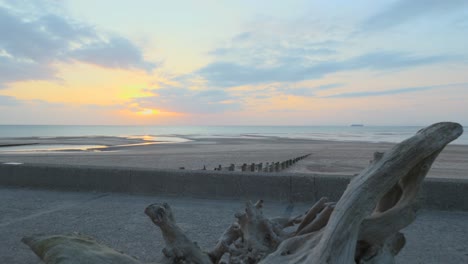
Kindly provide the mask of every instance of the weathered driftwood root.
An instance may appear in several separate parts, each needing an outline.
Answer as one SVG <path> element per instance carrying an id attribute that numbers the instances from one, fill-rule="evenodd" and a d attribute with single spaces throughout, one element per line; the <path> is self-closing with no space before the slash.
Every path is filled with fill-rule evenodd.
<path id="1" fill-rule="evenodd" d="M 52 264 L 72 264 L 94 263 L 133 264 L 140 264 L 140 262 L 129 256 L 116 251 L 104 245 L 98 243 L 93 238 L 75 233 L 67 235 L 53 235 L 49 236 L 43 235 L 37 235 L 23 238 L 22 242 L 28 245 L 45 263 Z"/>
<path id="2" fill-rule="evenodd" d="M 353 179 L 337 204 L 329 203 L 323 197 L 306 214 L 290 219 L 269 219 L 263 216 L 261 209 L 263 205 L 262 200 L 255 204 L 247 203 L 245 213 L 236 215 L 236 234 L 240 230 L 240 237 L 236 240 L 234 236 L 230 236 L 231 245 L 224 243 L 223 250 L 217 250 L 216 258 L 211 260 L 216 264 L 223 252 L 229 254 L 229 263 L 266 263 L 270 264 L 283 263 L 394 263 L 394 257 L 405 244 L 404 235 L 398 231 L 407 226 L 415 219 L 416 213 L 415 198 L 423 180 L 434 160 L 447 144 L 462 134 L 462 127 L 454 123 L 438 123 L 419 131 L 416 135 L 397 145 L 386 154 L 376 153 L 370 166 Z M 288 232 L 286 228 L 298 223 L 296 230 Z"/>
<path id="3" fill-rule="evenodd" d="M 303 237 L 296 237 L 283 241 L 276 251 L 265 258 L 260 262 L 269 264 L 282 263 L 394 263 L 394 257 L 404 245 L 404 237 L 399 231 L 413 221 L 415 217 L 416 208 L 414 204 L 416 196 L 422 182 L 434 160 L 447 144 L 461 135 L 463 130 L 459 124 L 453 123 L 437 123 L 419 131 L 416 135 L 397 145 L 387 153 L 383 155 L 374 155 L 377 159 L 366 169 L 353 179 L 338 202 L 325 228 L 312 235 Z"/>
<path id="4" fill-rule="evenodd" d="M 267 218 L 262 214 L 263 200 L 254 204 L 247 202 L 245 212 L 236 214 L 236 220 L 223 234 L 214 248 L 207 252 L 203 251 L 183 233 L 176 223 L 169 204 L 154 204 L 147 207 L 145 212 L 161 230 L 167 246 L 163 251 L 168 263 L 188 263 L 211 264 L 226 261 L 231 264 L 250 263 L 278 264 L 283 263 L 378 263 L 387 264 L 394 263 L 394 256 L 404 247 L 406 237 L 399 231 L 415 220 L 417 207 L 414 202 L 422 182 L 434 160 L 447 144 L 462 134 L 462 127 L 455 123 L 438 123 L 421 130 L 414 136 L 397 145 L 387 153 L 375 153 L 374 158 L 369 167 L 351 181 L 338 203 L 329 203 L 326 198 L 322 198 L 305 213 L 295 217 Z M 59 262 L 47 262 L 47 255 L 59 251 L 55 242 L 44 246 L 33 246 L 50 238 L 35 238 L 25 242 L 32 247 L 34 251 L 48 263 L 61 263 Z M 90 248 L 80 247 L 63 248 L 68 252 L 68 256 L 76 254 L 81 250 L 102 250 L 106 252 L 110 249 L 95 245 Z M 114 261 L 113 263 L 135 263 Z M 105 261 L 91 263 L 110 263 Z M 70 243 L 65 239 L 65 244 Z"/>
<path id="5" fill-rule="evenodd" d="M 254 204 L 247 202 L 245 212 L 235 214 L 236 220 L 223 234 L 214 248 L 208 252 L 204 252 L 193 242 L 186 236 L 176 224 L 169 204 L 152 204 L 145 209 L 145 212 L 157 226 L 161 229 L 166 245 L 163 251 L 169 263 L 220 263 L 221 259 L 225 254 L 229 255 L 226 260 L 230 263 L 257 263 L 271 253 L 275 251 L 280 243 L 287 238 L 317 231 L 325 226 L 334 207 L 334 203 L 327 203 L 327 198 L 321 198 L 306 214 L 290 218 L 288 217 L 269 219 L 264 216 L 262 211 L 263 201 L 259 200 Z M 286 231 L 285 229 L 299 223 L 297 230 Z"/>
<path id="6" fill-rule="evenodd" d="M 161 204 L 152 204 L 145 209 L 145 212 L 156 225 L 161 229 L 166 246 L 163 250 L 164 255 L 169 259 L 169 263 L 212 263 L 209 255 L 201 250 L 196 243 L 192 242 L 177 225 L 171 209 L 167 203 Z"/>

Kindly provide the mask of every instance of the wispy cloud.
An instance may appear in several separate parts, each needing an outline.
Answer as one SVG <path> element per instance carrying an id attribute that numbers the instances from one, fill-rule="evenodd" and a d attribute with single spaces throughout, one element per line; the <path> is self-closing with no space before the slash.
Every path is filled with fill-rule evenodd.
<path id="1" fill-rule="evenodd" d="M 440 63 L 450 61 L 457 61 L 463 58 L 451 55 L 439 55 L 419 56 L 408 53 L 402 52 L 383 51 L 381 52 L 375 52 L 369 53 L 352 58 L 343 62 L 346 68 L 351 70 L 365 68 L 375 70 L 379 70 L 394 69 L 412 67 Z"/>
<path id="2" fill-rule="evenodd" d="M 232 40 L 235 42 L 247 40 L 253 36 L 255 34 L 249 31 L 245 31 L 247 32 L 243 32 L 234 36 Z"/>
<path id="3" fill-rule="evenodd" d="M 331 32 L 323 28 L 322 25 L 315 21 L 296 19 L 285 21 L 272 18 L 263 18 L 250 25 L 249 30 L 236 34 L 225 42 L 207 52 L 207 54 L 215 58 L 216 62 L 230 62 L 256 65 L 260 67 L 264 67 L 279 65 L 287 61 L 300 63 L 307 62 L 309 60 L 328 59 L 332 56 L 337 55 L 337 49 L 344 43 L 328 36 Z"/>
<path id="4" fill-rule="evenodd" d="M 72 125 L 81 124 L 94 124 L 98 125 L 107 124 L 119 124 L 119 119 L 115 118 L 114 113 L 120 110 L 123 106 L 119 105 L 113 105 L 105 106 L 85 104 L 84 105 L 78 104 L 60 103 L 34 99 L 21 99 L 9 96 L 0 96 L 0 124 L 68 124 Z"/>
<path id="5" fill-rule="evenodd" d="M 408 40 L 408 44 L 384 37 L 377 39 L 372 39 L 368 36 L 360 36 L 356 39 L 355 30 L 372 30 L 381 29 L 385 35 L 385 29 L 419 17 L 423 17 L 432 23 L 430 18 L 442 15 L 468 11 L 468 1 L 462 0 L 445 1 L 433 0 L 397 0 L 386 6 L 382 3 L 375 4 L 378 9 L 383 11 L 370 15 L 368 10 L 360 10 L 359 16 L 368 17 L 363 24 L 361 18 L 355 20 L 340 29 L 330 32 L 324 29 L 340 26 L 337 22 L 331 21 L 324 18 L 317 21 L 306 19 L 298 19 L 284 20 L 271 18 L 269 22 L 254 24 L 246 31 L 242 32 L 227 40 L 224 44 L 211 50 L 208 54 L 213 57 L 214 61 L 194 72 L 207 80 L 210 85 L 216 87 L 228 87 L 252 84 L 252 85 L 275 82 L 295 82 L 322 78 L 329 74 L 340 72 L 367 69 L 377 71 L 397 70 L 448 62 L 460 62 L 465 52 L 456 45 L 452 47 L 419 43 L 418 36 L 414 39 Z M 431 24 L 426 23 L 423 28 L 430 28 Z"/>
<path id="6" fill-rule="evenodd" d="M 75 60 L 110 68 L 132 68 L 149 70 L 156 66 L 145 60 L 140 49 L 127 39 L 119 36 L 110 36 L 97 31 L 92 27 L 55 14 L 49 13 L 26 17 L 11 9 L 0 6 L 0 62 L 0 87 L 11 82 L 33 80 L 46 80 L 55 79 L 55 73 L 54 62 L 73 61 Z"/>
<path id="7" fill-rule="evenodd" d="M 3 107 L 16 106 L 21 104 L 21 102 L 14 97 L 10 96 L 8 96 L 0 95 L 0 107 Z"/>
<path id="8" fill-rule="evenodd" d="M 380 12 L 372 16 L 365 20 L 361 27 L 364 30 L 370 31 L 383 30 L 409 21 L 426 15 L 437 16 L 455 12 L 468 8 L 468 1 L 464 0 L 450 0 L 446 1 L 436 0 L 398 0 Z"/>
<path id="9" fill-rule="evenodd" d="M 305 87 L 296 87 L 289 85 L 277 85 L 276 87 L 272 87 L 273 91 L 282 95 L 290 95 L 304 97 L 312 97 L 316 96 L 316 92 L 320 91 L 329 90 L 334 88 L 338 88 L 344 85 L 341 83 L 332 83 L 330 84 L 326 84 L 317 86 Z"/>
<path id="10" fill-rule="evenodd" d="M 420 56 L 399 52 L 382 51 L 384 52 L 377 52 L 369 53 L 340 61 L 330 61 L 309 62 L 302 60 L 302 63 L 292 62 L 288 59 L 282 59 L 277 66 L 265 67 L 261 67 L 250 65 L 245 65 L 232 62 L 225 62 L 221 61 L 212 63 L 202 68 L 196 72 L 207 80 L 212 86 L 225 87 L 274 82 L 293 82 L 321 78 L 328 74 L 350 70 L 368 69 L 375 70 L 381 70 L 398 69 L 459 60 L 460 58 L 448 55 Z"/>
<path id="11" fill-rule="evenodd" d="M 84 47 L 71 51 L 70 54 L 75 59 L 105 67 L 112 68 L 140 68 L 149 71 L 157 65 L 153 63 L 145 61 L 143 57 L 140 49 L 127 39 L 120 37 L 114 37 L 107 40 L 84 46 Z"/>
<path id="12" fill-rule="evenodd" d="M 354 92 L 334 94 L 328 96 L 324 96 L 324 98 L 347 98 L 370 97 L 377 96 L 394 95 L 408 93 L 419 92 L 450 87 L 457 86 L 463 86 L 467 87 L 468 83 L 458 83 L 456 84 L 448 84 L 442 85 L 426 86 L 410 87 L 394 89 L 385 90 L 377 91 L 368 91 Z"/>
<path id="13" fill-rule="evenodd" d="M 329 84 L 326 84 L 318 86 L 314 88 L 315 90 L 320 91 L 327 90 L 340 87 L 344 85 L 343 83 L 333 83 Z"/>
<path id="14" fill-rule="evenodd" d="M 219 113 L 241 109 L 243 100 L 223 90 L 208 89 L 204 90 L 195 90 L 178 86 L 166 86 L 162 88 L 147 90 L 155 95 L 152 96 L 137 98 L 132 101 L 142 108 L 160 109 L 171 112 L 188 113 Z"/>
<path id="15" fill-rule="evenodd" d="M 19 81 L 38 80 L 45 80 L 56 79 L 55 75 L 56 71 L 53 67 L 47 67 L 47 65 L 42 65 L 39 63 L 28 61 L 16 60 L 10 57 L 4 56 L 0 56 L 0 89 L 5 88 L 7 83 Z"/>

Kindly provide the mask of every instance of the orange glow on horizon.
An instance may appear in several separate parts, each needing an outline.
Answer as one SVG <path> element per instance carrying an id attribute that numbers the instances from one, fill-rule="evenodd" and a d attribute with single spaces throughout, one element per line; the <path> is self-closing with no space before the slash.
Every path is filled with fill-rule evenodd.
<path id="1" fill-rule="evenodd" d="M 184 113 L 165 111 L 164 110 L 147 108 L 131 107 L 134 109 L 123 109 L 119 111 L 121 115 L 134 118 L 139 118 L 162 117 L 160 118 L 167 117 L 173 117 L 180 116 L 184 115 Z"/>
<path id="2" fill-rule="evenodd" d="M 144 109 L 135 113 L 138 113 L 136 114 L 145 115 L 157 115 L 161 112 L 159 110 L 151 109 Z"/>
<path id="3" fill-rule="evenodd" d="M 187 114 L 186 113 L 172 112 L 159 109 L 143 108 L 136 105 L 129 105 L 128 107 L 120 109 L 115 111 L 114 114 L 118 119 L 120 123 L 126 124 L 139 125 L 162 125 L 176 123 L 180 118 L 184 118 Z"/>
<path id="4" fill-rule="evenodd" d="M 145 91 L 146 88 L 150 87 L 155 78 L 140 70 L 118 69 L 108 69 L 90 64 L 82 63 L 64 64 L 63 63 L 55 65 L 59 71 L 57 80 L 27 81 L 14 83 L 2 90 L 2 94 L 16 97 L 21 100 L 40 100 L 52 103 L 79 104 L 91 104 L 105 106 L 119 104 L 123 104 L 134 98 L 141 97 L 151 96 L 152 94 Z"/>

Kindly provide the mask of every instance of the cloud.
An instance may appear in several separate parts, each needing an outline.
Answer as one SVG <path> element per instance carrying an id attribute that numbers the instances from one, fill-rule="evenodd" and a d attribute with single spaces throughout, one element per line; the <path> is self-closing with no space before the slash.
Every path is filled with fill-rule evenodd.
<path id="1" fill-rule="evenodd" d="M 315 96 L 315 92 L 312 89 L 308 88 L 302 88 L 304 87 L 300 88 L 289 89 L 283 92 L 285 93 L 285 94 L 297 96 L 306 97 L 311 97 Z"/>
<path id="2" fill-rule="evenodd" d="M 327 84 L 321 85 L 317 87 L 313 88 L 316 90 L 320 91 L 327 90 L 343 86 L 345 84 L 341 83 L 330 83 L 332 84 Z"/>
<path id="3" fill-rule="evenodd" d="M 305 97 L 312 97 L 316 96 L 316 92 L 319 91 L 327 90 L 343 86 L 343 84 L 341 83 L 330 83 L 332 84 L 328 84 L 312 87 L 294 87 L 287 85 L 279 85 L 271 90 L 282 94 L 283 95 L 289 95 Z M 270 96 L 265 97 L 268 98 L 272 96 Z"/>
<path id="4" fill-rule="evenodd" d="M 331 37 L 329 38 L 318 37 L 315 31 L 322 28 L 318 25 L 312 30 L 310 25 L 304 26 L 311 21 L 279 21 L 270 19 L 265 23 L 258 21 L 252 25 L 250 30 L 235 35 L 229 39 L 222 45 L 208 51 L 207 54 L 214 57 L 219 61 L 234 61 L 259 65 L 260 66 L 267 66 L 276 65 L 286 60 L 297 62 L 306 59 L 326 59 L 333 55 L 337 54 L 336 48 L 340 47 L 343 43 Z M 326 35 L 330 33 L 328 31 L 323 33 Z"/>
<path id="5" fill-rule="evenodd" d="M 240 60 L 246 62 L 265 64 L 276 64 L 286 60 L 295 61 L 301 61 L 305 59 L 315 58 L 319 57 L 324 58 L 337 53 L 335 49 L 320 46 L 315 43 L 298 43 L 289 45 L 275 44 L 269 44 L 268 46 L 260 45 L 257 43 L 251 43 L 252 46 L 236 45 L 229 47 L 222 47 L 211 50 L 207 54 L 215 57 L 219 60 L 222 59 L 231 59 Z"/>
<path id="6" fill-rule="evenodd" d="M 460 58 L 454 56 L 446 55 L 418 56 L 413 55 L 408 53 L 400 52 L 396 52 L 385 51 L 381 52 L 377 52 L 369 53 L 355 57 L 343 62 L 346 68 L 351 69 L 358 69 L 365 68 L 377 70 L 395 69 L 408 67 L 412 67 L 443 62 L 450 61 L 455 61 Z"/>
<path id="7" fill-rule="evenodd" d="M 248 32 L 245 32 L 238 34 L 235 36 L 234 36 L 232 40 L 235 42 L 239 41 L 243 41 L 247 40 L 252 37 L 253 37 L 253 34 L 254 33 L 246 31 Z"/>
<path id="8" fill-rule="evenodd" d="M 217 48 L 212 50 L 207 53 L 208 55 L 217 56 L 223 56 L 229 54 L 231 50 L 227 48 Z"/>
<path id="9" fill-rule="evenodd" d="M 19 81 L 55 79 L 55 72 L 53 62 L 80 61 L 110 68 L 130 68 L 150 70 L 156 66 L 145 60 L 140 49 L 127 39 L 119 36 L 109 36 L 100 32 L 89 26 L 55 14 L 45 14 L 35 15 L 30 17 L 10 8 L 0 6 L 0 86 L 1 87 L 8 83 Z"/>
<path id="10" fill-rule="evenodd" d="M 28 100 L 18 99 L 14 97 L 6 96 L 0 96 L 0 124 L 68 124 L 72 125 L 83 124 L 91 125 L 114 124 L 121 124 L 121 119 L 115 116 L 115 112 L 121 110 L 121 105 L 100 106 L 94 105 L 87 105 L 64 103 L 50 102 L 42 100 Z"/>
<path id="11" fill-rule="evenodd" d="M 464 0 L 450 0 L 446 1 L 436 0 L 398 0 L 392 4 L 386 9 L 365 20 L 361 29 L 369 31 L 383 30 L 409 21 L 426 15 L 437 16 L 455 12 L 462 10 L 468 6 L 468 1 Z"/>
<path id="12" fill-rule="evenodd" d="M 298 65 L 282 65 L 271 67 L 259 67 L 247 65 L 243 65 L 231 62 L 216 62 L 208 65 L 195 72 L 205 78 L 212 86 L 223 87 L 238 86 L 250 84 L 256 84 L 272 82 L 292 82 L 321 77 L 328 72 L 328 65 L 324 64 L 314 70 Z M 331 67 L 336 67 L 340 65 L 334 65 Z M 309 74 L 306 73 L 310 70 Z"/>
<path id="13" fill-rule="evenodd" d="M 133 101 L 141 108 L 146 108 L 159 109 L 170 112 L 193 113 L 215 113 L 238 110 L 241 109 L 242 104 L 240 98 L 236 97 L 223 90 L 205 90 L 199 91 L 181 87 L 173 86 L 165 86 L 167 87 L 151 90 L 154 96 L 138 98 Z"/>
<path id="14" fill-rule="evenodd" d="M 468 18 L 467 16 L 463 16 L 463 17 L 456 19 L 453 24 L 454 26 L 455 27 L 462 30 L 467 30 L 468 28 Z"/>
<path id="15" fill-rule="evenodd" d="M 85 38 L 94 39 L 92 38 L 97 38 L 97 33 L 92 27 L 80 24 L 75 22 L 53 14 L 47 14 L 39 19 L 38 22 L 44 25 L 46 30 L 53 36 L 60 39 L 65 40 L 76 40 L 80 41 L 80 39 Z"/>
<path id="16" fill-rule="evenodd" d="M 11 106 L 16 106 L 21 104 L 21 102 L 14 97 L 10 96 L 8 96 L 0 95 L 0 107 Z"/>
<path id="17" fill-rule="evenodd" d="M 25 22 L 20 18 L 9 13 L 7 9 L 0 7 L 0 50 L 2 50 L 12 58 L 20 60 L 27 60 L 37 62 L 39 63 L 49 61 L 54 57 L 56 57 L 66 49 L 67 43 L 56 38 L 46 30 L 47 28 L 42 29 L 44 25 L 39 21 Z"/>
<path id="18" fill-rule="evenodd" d="M 451 61 L 455 61 L 460 58 L 446 55 L 428 56 L 417 56 L 406 53 L 385 51 L 383 52 L 375 52 L 362 55 L 339 61 L 335 60 L 312 62 L 306 60 L 298 61 L 291 61 L 289 58 L 283 59 L 276 65 L 269 67 L 263 67 L 220 61 L 209 64 L 195 72 L 203 77 L 212 85 L 216 87 L 225 87 L 272 82 L 294 82 L 324 77 L 325 75 L 342 71 L 363 69 L 380 70 L 398 69 Z"/>
<path id="19" fill-rule="evenodd" d="M 121 37 L 115 37 L 108 40 L 88 45 L 71 52 L 71 56 L 76 59 L 101 66 L 111 68 L 140 68 L 149 71 L 155 67 L 155 64 L 145 61 L 140 50 L 130 41 Z"/>
<path id="20" fill-rule="evenodd" d="M 1 5 L 13 10 L 18 13 L 37 15 L 40 15 L 45 13 L 58 12 L 62 12 L 62 4 L 60 1 L 38 0 L 30 1 L 32 0 L 0 0 L 0 5 Z"/>
<path id="21" fill-rule="evenodd" d="M 212 62 L 193 72 L 206 79 L 211 87 L 230 87 L 278 82 L 284 83 L 318 79 L 337 72 L 360 70 L 382 71 L 397 70 L 447 62 L 459 62 L 463 60 L 461 54 L 466 54 L 461 45 L 454 44 L 455 48 L 447 49 L 447 44 L 432 43 L 429 39 L 417 39 L 405 42 L 395 39 L 380 38 L 376 39 L 354 34 L 361 21 L 360 17 L 370 15 L 366 8 L 353 15 L 356 19 L 345 17 L 339 20 L 319 19 L 315 20 L 305 19 L 287 19 L 281 20 L 273 18 L 266 21 L 250 25 L 249 29 L 236 35 L 208 53 L 214 58 Z M 433 0 L 396 0 L 382 12 L 368 19 L 369 27 L 374 26 L 388 27 L 382 20 L 397 24 L 401 16 L 402 23 L 415 17 L 431 14 L 439 15 L 454 12 L 459 8 L 468 6 L 468 1 L 464 0 L 445 1 Z M 330 31 L 326 29 L 336 26 L 342 29 Z M 341 22 L 346 22 L 342 27 Z"/>
<path id="22" fill-rule="evenodd" d="M 55 68 L 45 66 L 33 61 L 27 61 L 17 60 L 4 56 L 0 56 L 0 89 L 4 88 L 4 84 L 14 82 L 20 81 L 37 80 L 50 80 L 55 79 Z"/>
<path id="23" fill-rule="evenodd" d="M 454 86 L 467 85 L 468 83 L 459 83 L 455 84 L 448 84 L 442 85 L 426 86 L 410 87 L 404 88 L 394 89 L 378 91 L 365 91 L 357 92 L 343 93 L 326 96 L 323 98 L 353 98 L 364 97 L 379 96 L 392 95 L 408 93 L 419 92 L 443 88 L 450 87 Z"/>

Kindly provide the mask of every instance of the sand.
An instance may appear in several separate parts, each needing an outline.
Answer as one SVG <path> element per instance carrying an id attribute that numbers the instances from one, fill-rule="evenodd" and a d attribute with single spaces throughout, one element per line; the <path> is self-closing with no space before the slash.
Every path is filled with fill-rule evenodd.
<path id="1" fill-rule="evenodd" d="M 368 165 L 374 151 L 387 151 L 395 144 L 390 143 L 344 142 L 266 137 L 224 138 L 220 136 L 208 138 L 185 137 L 192 141 L 180 143 L 166 143 L 145 141 L 141 139 L 132 139 L 116 137 L 66 137 L 44 138 L 6 138 L 0 139 L 0 145 L 31 144 L 43 145 L 52 144 L 87 145 L 104 145 L 109 147 L 102 151 L 60 151 L 38 152 L 4 152 L 0 146 L 0 163 L 10 162 L 85 165 L 95 165 L 117 167 L 134 167 L 176 169 L 182 167 L 186 169 L 199 170 L 204 166 L 208 169 L 213 169 L 219 165 L 226 167 L 232 164 L 240 165 L 244 163 L 275 162 L 282 161 L 310 153 L 309 157 L 297 163 L 284 171 L 296 173 L 345 174 L 350 175 L 358 173 Z M 468 145 L 450 145 L 440 154 L 427 177 L 450 178 L 468 178 Z M 137 145 L 143 143 L 156 143 L 149 145 Z"/>

